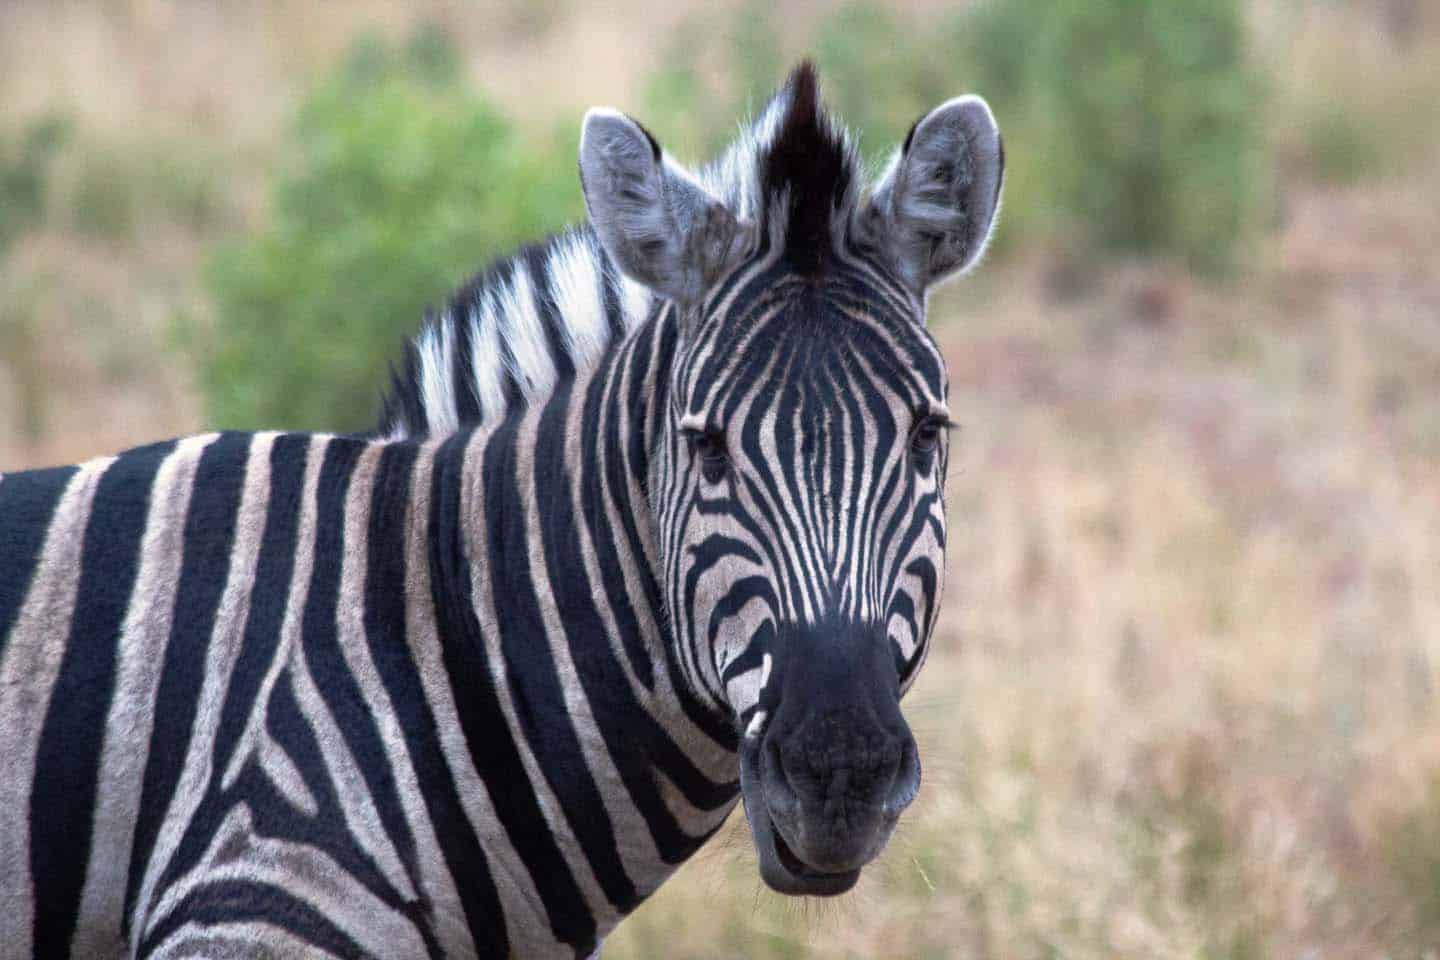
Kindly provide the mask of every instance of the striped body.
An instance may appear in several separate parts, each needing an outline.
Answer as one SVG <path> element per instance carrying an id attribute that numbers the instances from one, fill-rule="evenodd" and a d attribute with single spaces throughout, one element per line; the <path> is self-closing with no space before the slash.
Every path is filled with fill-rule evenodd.
<path id="1" fill-rule="evenodd" d="M 291 435 L 212 435 L 151 447 L 73 468 L 0 476 L 0 752 L 9 775 L 0 783 L 0 940 L 17 955 L 96 957 L 224 954 L 226 944 L 267 944 L 286 957 L 314 947 L 341 956 L 583 955 L 719 825 L 737 798 L 732 724 L 689 690 L 661 636 L 646 530 L 610 519 L 631 516 L 627 489 L 605 482 L 629 454 L 623 410 L 596 411 L 607 396 L 603 372 L 493 430 L 426 445 Z M 650 364 L 656 328 L 626 352 L 640 368 Z M 613 419 L 604 438 L 575 425 Z"/>

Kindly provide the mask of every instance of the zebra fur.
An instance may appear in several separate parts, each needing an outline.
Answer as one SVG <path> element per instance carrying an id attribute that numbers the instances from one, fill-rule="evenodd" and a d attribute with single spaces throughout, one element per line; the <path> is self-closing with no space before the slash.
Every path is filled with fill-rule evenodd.
<path id="1" fill-rule="evenodd" d="M 584 956 L 710 836 L 743 795 L 764 880 L 782 893 L 836 894 L 851 887 L 919 788 L 918 756 L 897 704 L 924 660 L 940 597 L 944 550 L 945 366 L 922 321 L 925 287 L 978 258 L 999 195 L 998 140 L 987 110 L 949 103 L 919 123 L 897 172 L 866 193 L 847 142 L 820 111 L 810 71 L 797 72 L 756 182 L 758 218 L 742 217 L 664 158 L 641 127 L 613 112 L 588 117 L 581 158 L 597 241 L 625 274 L 642 276 L 669 301 L 584 366 L 554 377 L 543 400 L 509 406 L 505 417 L 423 441 L 280 434 L 212 434 L 159 444 L 70 468 L 0 475 L 0 865 L 0 943 L 16 956 Z M 910 242 L 943 205 L 905 186 L 940 138 L 954 141 L 953 184 L 962 235 Z M 677 301 L 698 275 L 707 279 L 696 302 Z M 669 215 L 627 205 L 663 202 Z"/>
<path id="2" fill-rule="evenodd" d="M 0 889 L 6 902 L 0 930 L 16 956 L 164 956 L 198 947 L 215 956 L 232 937 L 288 955 L 306 948 L 363 956 L 582 956 L 721 823 L 736 800 L 733 721 L 686 686 L 642 584 L 605 576 L 578 542 L 603 535 L 619 569 L 638 573 L 653 566 L 599 516 L 580 519 L 615 449 L 600 449 L 567 491 L 557 472 L 579 459 L 581 403 L 559 400 L 521 421 L 424 445 L 319 436 L 226 434 L 189 438 L 66 469 L 0 477 L 5 532 L 41 545 L 3 568 L 9 627 L 0 660 L 0 748 L 9 774 L 0 789 Z M 273 899 L 294 922 L 284 931 L 259 930 Z M 636 594 L 597 608 L 591 582 Z M 619 636 L 604 620 L 628 615 L 634 635 Z"/>

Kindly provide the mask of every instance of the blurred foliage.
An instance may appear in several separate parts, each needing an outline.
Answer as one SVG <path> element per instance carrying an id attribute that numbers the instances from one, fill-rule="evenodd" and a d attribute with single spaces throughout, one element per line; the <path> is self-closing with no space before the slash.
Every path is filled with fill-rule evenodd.
<path id="1" fill-rule="evenodd" d="M 1303 148 L 1308 170 L 1318 180 L 1335 183 L 1352 183 L 1379 169 L 1383 161 L 1382 143 L 1355 113 L 1328 103 L 1314 105 L 1302 118 Z"/>
<path id="2" fill-rule="evenodd" d="M 69 170 L 59 180 L 60 203 L 67 209 L 71 226 L 81 235 L 115 244 L 132 243 L 140 231 L 163 225 L 204 233 L 226 223 L 231 216 L 226 180 L 226 159 L 179 137 L 139 142 L 94 141 L 78 144 Z"/>
<path id="3" fill-rule="evenodd" d="M 55 159 L 71 134 L 70 120 L 58 113 L 50 113 L 29 121 L 15 137 L 0 136 L 0 265 L 2 269 L 13 246 L 28 231 L 44 223 Z M 23 435 L 31 441 L 41 435 L 45 394 L 45 381 L 40 357 L 43 340 L 33 310 L 37 281 L 20 281 L 0 272 L 0 355 L 14 380 L 19 425 Z"/>
<path id="4" fill-rule="evenodd" d="M 479 263 L 581 214 L 572 130 L 537 143 L 519 138 L 504 117 L 468 88 L 455 47 L 442 28 L 420 28 L 400 50 L 376 36 L 360 37 L 341 66 L 317 85 L 298 113 L 288 141 L 289 161 L 274 185 L 269 222 L 260 232 L 220 249 L 207 276 L 219 318 L 209 337 L 192 337 L 213 422 L 220 425 L 358 429 L 369 424 L 389 362 L 426 304 L 439 301 Z M 1260 218 L 1268 191 L 1267 153 L 1261 148 L 1261 84 L 1248 65 L 1238 0 L 1176 0 L 1167 4 L 1012 1 L 919 20 L 870 3 L 849 3 L 817 19 L 810 43 L 832 104 L 862 135 L 866 155 L 877 164 L 923 112 L 962 90 L 978 90 L 991 99 L 1012 149 L 1005 228 L 1008 243 L 1062 234 L 1087 256 L 1110 252 L 1174 257 L 1196 267 L 1219 270 L 1231 264 Z M 771 7 L 753 2 L 727 12 L 703 9 L 682 22 L 647 88 L 648 119 L 676 151 L 711 156 L 775 86 L 788 57 Z M 81 206 L 96 233 L 125 233 L 132 221 L 130 195 L 84 190 Z"/>
<path id="5" fill-rule="evenodd" d="M 1009 198 L 1017 220 L 1058 215 L 1078 222 L 1088 240 L 1111 252 L 1172 256 L 1200 269 L 1219 270 L 1232 266 L 1245 241 L 1265 219 L 1270 183 L 1263 125 L 1263 83 L 1247 61 L 1243 12 L 1237 0 L 1172 0 L 1168 3 L 1013 0 L 983 5 L 965 28 L 966 62 L 974 66 L 974 86 L 992 98 L 1003 125 L 1010 119 L 1019 182 Z"/>
<path id="6" fill-rule="evenodd" d="M 1333 35 L 1311 41 L 1301 54 L 1312 62 L 1327 64 L 1349 59 L 1348 71 L 1319 71 L 1319 76 L 1290 91 L 1286 112 L 1293 122 L 1279 126 L 1278 148 L 1285 171 L 1322 183 L 1352 184 L 1366 178 L 1404 176 L 1432 161 L 1440 138 L 1440 112 L 1432 108 L 1440 91 L 1440 65 L 1431 47 L 1372 46 L 1356 51 L 1346 49 L 1347 36 L 1336 28 Z"/>
<path id="7" fill-rule="evenodd" d="M 274 184 L 269 221 L 261 231 L 219 249 L 206 275 L 219 314 L 212 329 L 184 319 L 182 331 L 197 359 L 211 422 L 219 426 L 360 430 L 372 424 L 387 369 L 425 304 L 439 301 L 484 260 L 579 216 L 581 205 L 574 169 L 574 137 L 536 146 L 518 139 L 503 116 L 467 88 L 457 53 L 444 32 L 423 28 L 399 51 L 372 35 L 357 40 L 343 64 L 314 87 L 291 127 L 288 162 Z"/>
<path id="8" fill-rule="evenodd" d="M 48 188 L 55 158 L 69 136 L 70 126 L 68 120 L 59 114 L 48 114 L 30 121 L 17 136 L 8 137 L 0 133 L 0 258 L 4 257 L 12 246 L 24 232 L 40 224 L 44 217 Z"/>
<path id="9" fill-rule="evenodd" d="M 1238 0 L 1177 0 L 1164 4 L 1078 0 L 997 0 L 938 17 L 909 18 L 868 1 L 844 5 L 819 19 L 810 44 L 830 103 L 863 138 L 862 146 L 873 161 L 885 155 L 925 111 L 962 91 L 977 91 L 990 99 L 1011 148 L 1003 232 L 1008 242 L 1056 233 L 1076 234 L 1086 251 L 1168 256 L 1205 270 L 1224 270 L 1242 253 L 1246 240 L 1266 218 L 1271 176 L 1263 129 L 1265 86 L 1248 61 L 1242 12 Z M 728 118 L 756 102 L 779 60 L 772 38 L 780 34 L 768 7 L 751 4 L 735 16 L 736 28 L 718 30 L 709 11 L 683 25 L 649 91 L 656 127 L 710 153 L 732 130 Z"/>

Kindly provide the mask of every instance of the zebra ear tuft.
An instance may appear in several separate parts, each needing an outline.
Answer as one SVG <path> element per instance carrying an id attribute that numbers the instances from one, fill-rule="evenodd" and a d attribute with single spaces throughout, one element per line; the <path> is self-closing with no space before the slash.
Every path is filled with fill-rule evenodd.
<path id="1" fill-rule="evenodd" d="M 867 214 L 880 233 L 878 241 L 889 251 L 903 278 L 918 292 L 923 292 L 934 284 L 968 271 L 979 261 L 991 238 L 999 206 L 1004 167 L 1003 147 L 998 127 L 988 105 L 978 96 L 965 96 L 949 100 L 917 121 L 877 185 Z"/>
<path id="2" fill-rule="evenodd" d="M 666 156 L 650 133 L 632 119 L 607 107 L 589 110 L 582 125 L 579 162 L 582 188 L 591 222 L 607 253 L 627 275 L 665 297 L 684 304 L 697 303 L 707 290 L 750 246 L 754 232 L 684 169 Z"/>

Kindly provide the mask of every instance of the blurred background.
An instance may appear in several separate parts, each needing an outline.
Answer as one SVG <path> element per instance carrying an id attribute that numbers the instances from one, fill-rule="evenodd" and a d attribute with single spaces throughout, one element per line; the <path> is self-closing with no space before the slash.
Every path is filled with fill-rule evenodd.
<path id="1" fill-rule="evenodd" d="M 1047 0 L 880 3 L 504 0 L 465 4 L 6 0 L 0 4 L 0 468 L 65 462 L 211 426 L 358 429 L 372 422 L 385 369 L 424 310 L 491 257 L 581 215 L 574 146 L 585 107 L 612 103 L 638 116 L 682 159 L 704 161 L 801 55 L 814 55 L 829 99 L 878 159 L 926 108 L 966 90 L 989 97 L 1006 136 L 1010 172 L 998 244 L 987 264 L 932 303 L 932 326 L 949 359 L 960 432 L 953 456 L 948 590 L 931 660 L 907 705 L 926 759 L 925 789 L 882 861 L 840 902 L 791 902 L 763 893 L 740 819 L 612 937 L 606 957 L 1433 957 L 1440 948 L 1440 104 L 1440 5 L 1427 0 Z"/>

